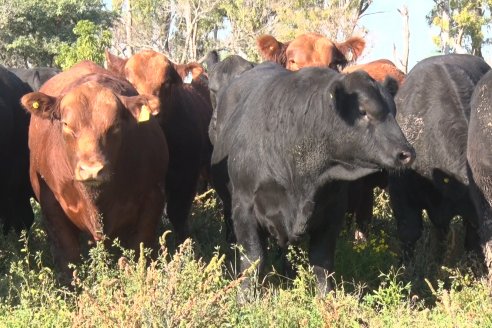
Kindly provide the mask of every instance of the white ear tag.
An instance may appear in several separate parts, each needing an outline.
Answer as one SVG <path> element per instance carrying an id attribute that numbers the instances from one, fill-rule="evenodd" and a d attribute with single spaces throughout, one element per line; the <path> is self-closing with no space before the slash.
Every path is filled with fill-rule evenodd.
<path id="1" fill-rule="evenodd" d="M 190 84 L 192 81 L 192 75 L 191 71 L 189 71 L 185 78 L 184 77 L 183 81 L 185 84 Z"/>
<path id="2" fill-rule="evenodd" d="M 150 118 L 150 111 L 148 107 L 149 106 L 143 105 L 141 108 L 141 110 L 138 117 L 138 122 L 144 122 L 149 120 Z"/>

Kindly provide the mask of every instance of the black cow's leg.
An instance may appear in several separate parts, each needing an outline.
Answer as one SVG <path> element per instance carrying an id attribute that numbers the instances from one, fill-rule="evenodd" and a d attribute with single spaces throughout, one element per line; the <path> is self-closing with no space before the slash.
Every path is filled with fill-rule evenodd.
<path id="1" fill-rule="evenodd" d="M 232 202 L 230 190 L 230 186 L 229 178 L 227 172 L 227 160 L 224 160 L 219 163 L 211 167 L 212 183 L 213 186 L 221 200 L 223 205 L 223 211 L 225 227 L 226 235 L 226 241 L 230 243 L 236 243 L 236 236 L 235 236 L 232 218 L 231 203 Z"/>
<path id="2" fill-rule="evenodd" d="M 323 295 L 334 289 L 332 279 L 329 275 L 334 274 L 335 251 L 337 240 L 343 221 L 345 210 L 345 206 L 340 206 L 334 205 L 324 216 L 325 222 L 328 223 L 321 228 L 314 229 L 310 232 L 309 253 L 309 262 L 314 268 L 314 273 L 317 279 L 319 292 Z"/>
<path id="3" fill-rule="evenodd" d="M 407 262 L 412 259 L 416 242 L 421 237 L 423 228 L 422 217 L 422 208 L 411 202 L 411 198 L 408 194 L 409 185 L 402 182 L 398 177 L 395 183 L 393 180 L 389 185 L 390 202 L 397 224 L 397 234 L 402 247 L 402 261 Z"/>
<path id="4" fill-rule="evenodd" d="M 246 203 L 239 200 L 237 201 L 233 200 L 233 209 L 232 213 L 234 222 L 234 228 L 238 246 L 242 248 L 240 258 L 240 272 L 243 273 L 251 267 L 255 263 L 259 261 L 256 271 L 258 274 L 263 270 L 265 246 L 266 239 L 258 226 L 257 221 L 254 215 L 252 205 Z M 243 281 L 242 286 L 243 290 L 248 290 L 251 286 L 251 280 L 248 278 Z"/>
<path id="5" fill-rule="evenodd" d="M 13 218 L 16 220 L 13 222 L 13 226 L 16 232 L 19 233 L 24 229 L 29 229 L 32 225 L 34 221 L 34 214 L 31 206 L 29 197 L 24 195 L 20 195 L 17 199 L 15 199 L 13 204 L 14 208 L 13 213 Z"/>
<path id="6" fill-rule="evenodd" d="M 481 248 L 479 232 L 478 225 L 478 219 L 475 215 L 470 215 L 463 218 L 463 223 L 465 231 L 465 237 L 464 246 L 466 251 L 475 253 L 481 256 Z"/>
<path id="7" fill-rule="evenodd" d="M 170 169 L 166 177 L 166 188 L 167 206 L 166 208 L 169 219 L 175 231 L 175 240 L 177 245 L 181 244 L 186 238 L 190 237 L 190 229 L 188 219 L 191 208 L 196 191 L 198 175 L 198 172 L 191 172 L 175 170 Z"/>
<path id="8" fill-rule="evenodd" d="M 355 212 L 357 227 L 355 239 L 358 240 L 366 240 L 368 235 L 369 225 L 372 220 L 372 214 L 374 199 L 374 195 L 373 186 L 368 179 L 361 178 L 363 179 L 361 184 L 360 199 L 357 207 Z"/>
<path id="9" fill-rule="evenodd" d="M 439 263 L 444 260 L 447 247 L 447 242 L 451 218 L 453 217 L 442 215 L 439 210 L 431 207 L 427 211 L 429 219 L 432 223 L 432 243 L 436 250 L 434 253 L 436 256 L 436 261 Z M 444 204 L 440 206 L 445 206 Z"/>

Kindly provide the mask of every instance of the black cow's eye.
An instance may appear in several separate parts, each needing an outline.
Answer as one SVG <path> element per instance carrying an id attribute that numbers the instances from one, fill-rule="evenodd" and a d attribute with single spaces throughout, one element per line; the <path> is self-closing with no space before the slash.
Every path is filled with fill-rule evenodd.
<path id="1" fill-rule="evenodd" d="M 367 114 L 367 112 L 365 110 L 361 109 L 360 108 L 360 112 L 361 116 L 366 116 Z"/>

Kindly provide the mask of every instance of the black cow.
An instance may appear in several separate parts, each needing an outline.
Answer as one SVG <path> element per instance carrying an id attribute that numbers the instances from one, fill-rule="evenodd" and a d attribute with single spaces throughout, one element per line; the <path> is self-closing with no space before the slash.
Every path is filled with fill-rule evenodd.
<path id="1" fill-rule="evenodd" d="M 32 90 L 16 76 L 5 68 L 0 65 L 0 221 L 3 225 L 4 234 L 13 227 L 19 233 L 21 229 L 28 228 L 32 225 L 34 217 L 30 202 L 30 198 L 33 194 L 29 178 L 29 151 L 27 142 L 29 121 L 29 116 L 22 108 L 20 102 L 21 97 Z"/>
<path id="2" fill-rule="evenodd" d="M 328 68 L 305 68 L 295 73 L 272 63 L 263 63 L 234 79 L 229 86 L 220 93 L 216 110 L 223 116 L 218 116 L 212 164 L 213 183 L 225 206 L 232 210 L 235 234 L 245 253 L 240 262 L 241 272 L 249 267 L 251 261 L 263 259 L 267 234 L 274 236 L 280 246 L 297 243 L 300 237 L 307 234 L 310 238 L 309 255 L 322 292 L 331 289 L 331 283 L 326 277 L 334 268 L 334 251 L 339 230 L 346 209 L 348 181 L 377 171 L 382 167 L 392 169 L 405 167 L 414 160 L 414 151 L 404 137 L 393 116 L 394 103 L 390 94 L 363 71 L 342 75 Z"/>
<path id="3" fill-rule="evenodd" d="M 468 132 L 467 155 L 469 166 L 468 172 L 470 180 L 470 184 L 471 194 L 478 213 L 479 229 L 479 233 L 488 271 L 489 282 L 492 287 L 492 179 L 491 181 L 492 173 L 492 71 L 489 72 L 483 76 L 476 86 L 472 97 L 470 119 Z"/>
<path id="4" fill-rule="evenodd" d="M 215 64 L 216 64 L 220 61 L 220 57 L 217 51 L 216 50 L 212 50 L 205 56 L 201 63 L 203 65 L 206 67 L 207 71 L 210 71 Z"/>
<path id="5" fill-rule="evenodd" d="M 490 67 L 481 59 L 475 56 L 454 54 L 431 57 L 419 62 L 410 72 L 395 98 L 397 109 L 397 120 L 407 138 L 416 150 L 417 158 L 409 170 L 390 177 L 389 185 L 390 199 L 397 223 L 398 236 L 402 243 L 403 260 L 408 261 L 412 256 L 414 247 L 422 232 L 422 209 L 426 210 L 430 220 L 436 228 L 436 234 L 439 241 L 445 240 L 450 221 L 456 215 L 463 217 L 466 227 L 465 247 L 470 250 L 477 248 L 476 223 L 476 213 L 469 195 L 466 167 L 466 147 L 471 95 L 477 82 Z"/>
<path id="6" fill-rule="evenodd" d="M 38 67 L 36 68 L 28 68 L 30 69 L 22 68 L 8 68 L 8 70 L 15 74 L 20 79 L 24 82 L 28 84 L 33 91 L 38 91 L 43 84 L 52 77 L 56 75 L 62 71 L 56 68 L 46 67 Z"/>
<path id="7" fill-rule="evenodd" d="M 210 96 L 213 109 L 213 113 L 209 127 L 209 138 L 213 146 L 215 144 L 217 133 L 217 121 L 224 122 L 223 116 L 227 114 L 226 110 L 230 110 L 227 108 L 222 108 L 220 114 L 217 110 L 217 99 L 221 90 L 225 88 L 237 77 L 256 66 L 257 64 L 249 61 L 237 55 L 232 55 L 213 65 L 209 72 L 209 84 Z M 224 205 L 224 213 L 226 240 L 231 243 L 235 243 L 236 239 L 232 225 L 229 202 L 225 202 Z M 223 197 L 227 197 L 227 195 L 223 195 Z"/>
<path id="8" fill-rule="evenodd" d="M 213 108 L 216 109 L 218 93 L 220 89 L 229 85 L 232 80 L 240 75 L 244 72 L 251 69 L 257 64 L 249 61 L 237 55 L 232 55 L 213 65 L 208 74 L 209 78 L 209 82 L 208 86 L 210 91 L 210 96 Z M 213 130 L 215 127 L 215 123 L 216 119 L 215 115 L 212 119 L 212 123 L 209 127 Z M 214 135 L 214 131 L 209 131 L 209 135 Z M 217 114 L 215 110 L 213 114 Z M 212 139 L 212 145 L 214 142 Z"/>

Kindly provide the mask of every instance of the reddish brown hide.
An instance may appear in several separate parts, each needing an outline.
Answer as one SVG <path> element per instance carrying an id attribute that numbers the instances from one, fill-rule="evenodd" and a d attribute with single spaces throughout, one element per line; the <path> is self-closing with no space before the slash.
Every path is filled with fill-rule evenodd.
<path id="1" fill-rule="evenodd" d="M 371 77 L 377 81 L 382 82 L 389 76 L 393 78 L 397 81 L 400 87 L 405 78 L 405 74 L 397 68 L 395 64 L 389 60 L 385 59 L 380 59 L 368 63 L 356 65 L 348 66 L 343 69 L 341 73 L 350 73 L 357 70 L 362 70 L 367 72 Z"/>
<path id="2" fill-rule="evenodd" d="M 257 40 L 257 45 L 261 55 L 264 60 L 270 60 L 278 63 L 290 70 L 298 70 L 304 67 L 321 66 L 327 66 L 337 70 L 346 66 L 348 63 L 356 60 L 363 50 L 365 46 L 365 41 L 359 37 L 352 37 L 341 43 L 336 43 L 317 33 L 307 33 L 299 36 L 293 40 L 285 43 L 280 42 L 270 35 L 266 35 L 260 36 Z M 350 60 L 346 57 L 351 56 Z"/>
<path id="3" fill-rule="evenodd" d="M 150 50 L 144 50 L 127 59 L 123 59 L 107 53 L 107 61 L 108 69 L 120 76 L 124 76 L 129 82 L 133 84 L 140 94 L 158 96 L 161 104 L 158 118 L 169 145 L 169 169 L 166 181 L 167 201 L 167 213 L 176 233 L 176 239 L 179 243 L 189 236 L 188 217 L 200 174 L 202 170 L 209 171 L 211 153 L 212 149 L 207 133 L 212 111 L 208 88 L 202 89 L 203 85 L 183 82 L 183 73 L 191 72 L 194 82 L 202 75 L 203 68 L 192 65 L 177 65 L 173 63 L 163 54 Z"/>
<path id="4" fill-rule="evenodd" d="M 83 62 L 53 78 L 37 92 L 29 93 L 22 98 L 22 104 L 32 115 L 29 133 L 29 147 L 31 152 L 30 175 L 32 186 L 41 206 L 52 247 L 55 263 L 64 274 L 64 278 L 69 278 L 68 264 L 80 260 L 81 246 L 78 239 L 81 233 L 94 242 L 108 237 L 108 243 L 118 236 L 123 246 L 137 250 L 141 241 L 148 247 L 157 247 L 156 227 L 163 211 L 165 176 L 168 164 L 168 151 L 166 141 L 157 121 L 150 115 L 159 113 L 159 103 L 156 97 L 138 95 L 132 86 L 92 63 Z"/>

